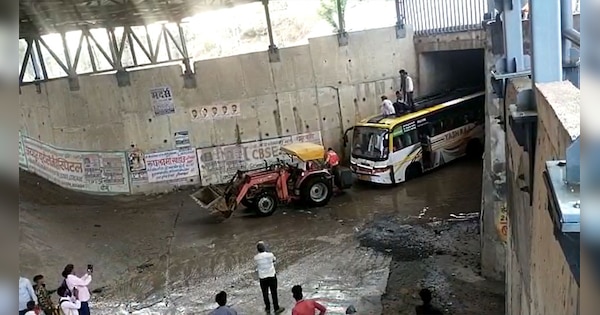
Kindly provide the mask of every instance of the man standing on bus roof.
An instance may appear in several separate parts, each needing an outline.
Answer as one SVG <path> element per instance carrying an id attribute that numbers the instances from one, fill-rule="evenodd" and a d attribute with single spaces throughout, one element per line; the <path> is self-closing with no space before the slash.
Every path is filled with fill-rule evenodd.
<path id="1" fill-rule="evenodd" d="M 389 100 L 387 96 L 383 95 L 384 96 L 381 96 L 382 103 L 381 104 L 382 115 L 386 117 L 389 116 L 395 116 L 396 113 L 392 102 Z"/>
<path id="2" fill-rule="evenodd" d="M 407 104 L 411 111 L 414 111 L 413 93 L 414 91 L 414 84 L 412 79 L 404 69 L 403 69 L 399 71 L 401 78 L 401 90 L 403 94 L 404 98 L 404 102 Z"/>

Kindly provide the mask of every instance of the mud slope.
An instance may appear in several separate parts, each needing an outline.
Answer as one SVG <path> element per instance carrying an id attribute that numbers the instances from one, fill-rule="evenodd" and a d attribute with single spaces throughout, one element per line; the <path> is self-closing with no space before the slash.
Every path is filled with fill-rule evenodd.
<path id="1" fill-rule="evenodd" d="M 383 216 L 370 223 L 358 236 L 362 245 L 387 253 L 393 256 L 386 292 L 382 299 L 385 314 L 414 314 L 414 307 L 419 304 L 418 291 L 422 288 L 430 288 L 434 293 L 434 302 L 448 314 L 473 315 L 504 315 L 504 284 L 487 280 L 480 276 L 479 251 L 479 222 L 478 218 L 458 222 L 418 220 L 402 220 L 393 217 Z"/>
<path id="2" fill-rule="evenodd" d="M 169 196 L 171 202 L 160 196 L 142 196 L 138 197 L 122 196 L 97 196 L 66 190 L 35 175 L 21 171 L 19 192 L 20 198 L 19 212 L 20 230 L 20 265 L 21 273 L 30 277 L 41 272 L 47 277 L 49 286 L 59 282 L 60 278 L 59 274 L 66 263 L 72 263 L 84 269 L 87 264 L 94 264 L 97 271 L 93 287 L 103 287 L 107 285 L 119 275 L 126 273 L 139 265 L 157 258 L 166 251 L 166 236 L 170 234 L 175 214 L 183 199 L 188 197 L 184 194 Z"/>

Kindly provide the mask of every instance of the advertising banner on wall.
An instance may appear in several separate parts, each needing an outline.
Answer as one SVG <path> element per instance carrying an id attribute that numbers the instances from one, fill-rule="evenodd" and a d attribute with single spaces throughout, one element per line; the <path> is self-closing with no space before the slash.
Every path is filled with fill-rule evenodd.
<path id="1" fill-rule="evenodd" d="M 27 159 L 25 154 L 25 150 L 23 142 L 23 137 L 21 133 L 21 131 L 19 131 L 18 136 L 18 141 L 19 167 L 23 169 L 27 170 Z"/>
<path id="2" fill-rule="evenodd" d="M 281 146 L 289 143 L 302 142 L 311 142 L 322 144 L 321 133 L 319 131 L 280 138 L 251 142 L 237 145 L 232 145 L 197 149 L 197 154 L 200 168 L 202 185 L 219 184 L 226 183 L 239 170 L 245 170 L 257 168 L 265 165 L 265 161 L 268 163 L 274 163 L 278 158 L 282 159 L 286 157 L 280 151 Z"/>
<path id="3" fill-rule="evenodd" d="M 125 154 L 121 152 L 89 152 L 62 150 L 55 148 L 33 139 L 23 136 L 23 144 L 29 171 L 49 180 L 63 187 L 76 190 L 92 192 L 101 192 L 128 193 L 130 189 L 127 175 Z"/>
<path id="4" fill-rule="evenodd" d="M 199 174 L 195 149 L 193 148 L 182 150 L 175 150 L 151 153 L 146 153 L 145 156 L 146 170 L 148 182 L 158 182 L 175 180 L 188 178 L 192 176 L 198 176 Z"/>

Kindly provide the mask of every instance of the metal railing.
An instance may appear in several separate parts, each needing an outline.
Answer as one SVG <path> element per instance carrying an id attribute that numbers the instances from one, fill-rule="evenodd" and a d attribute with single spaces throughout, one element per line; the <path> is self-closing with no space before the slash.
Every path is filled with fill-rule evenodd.
<path id="1" fill-rule="evenodd" d="M 406 23 L 412 26 L 415 36 L 424 36 L 428 35 L 467 31 L 473 30 L 482 29 L 482 21 L 485 13 L 488 12 L 488 5 L 486 0 L 404 0 L 404 14 Z"/>

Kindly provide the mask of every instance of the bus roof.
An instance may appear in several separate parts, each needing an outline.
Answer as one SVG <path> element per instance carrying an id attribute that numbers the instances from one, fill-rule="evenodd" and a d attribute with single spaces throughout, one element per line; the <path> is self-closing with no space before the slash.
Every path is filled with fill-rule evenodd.
<path id="1" fill-rule="evenodd" d="M 458 91 L 458 93 L 450 93 L 438 94 L 424 97 L 415 101 L 416 108 L 422 108 L 414 112 L 403 115 L 399 117 L 385 117 L 381 115 L 375 115 L 362 120 L 357 125 L 363 126 L 389 129 L 405 122 L 410 121 L 430 113 L 449 108 L 462 102 L 468 100 L 485 95 L 484 91 L 474 92 L 471 88 L 466 91 Z M 464 93 L 468 91 L 469 93 Z"/>

